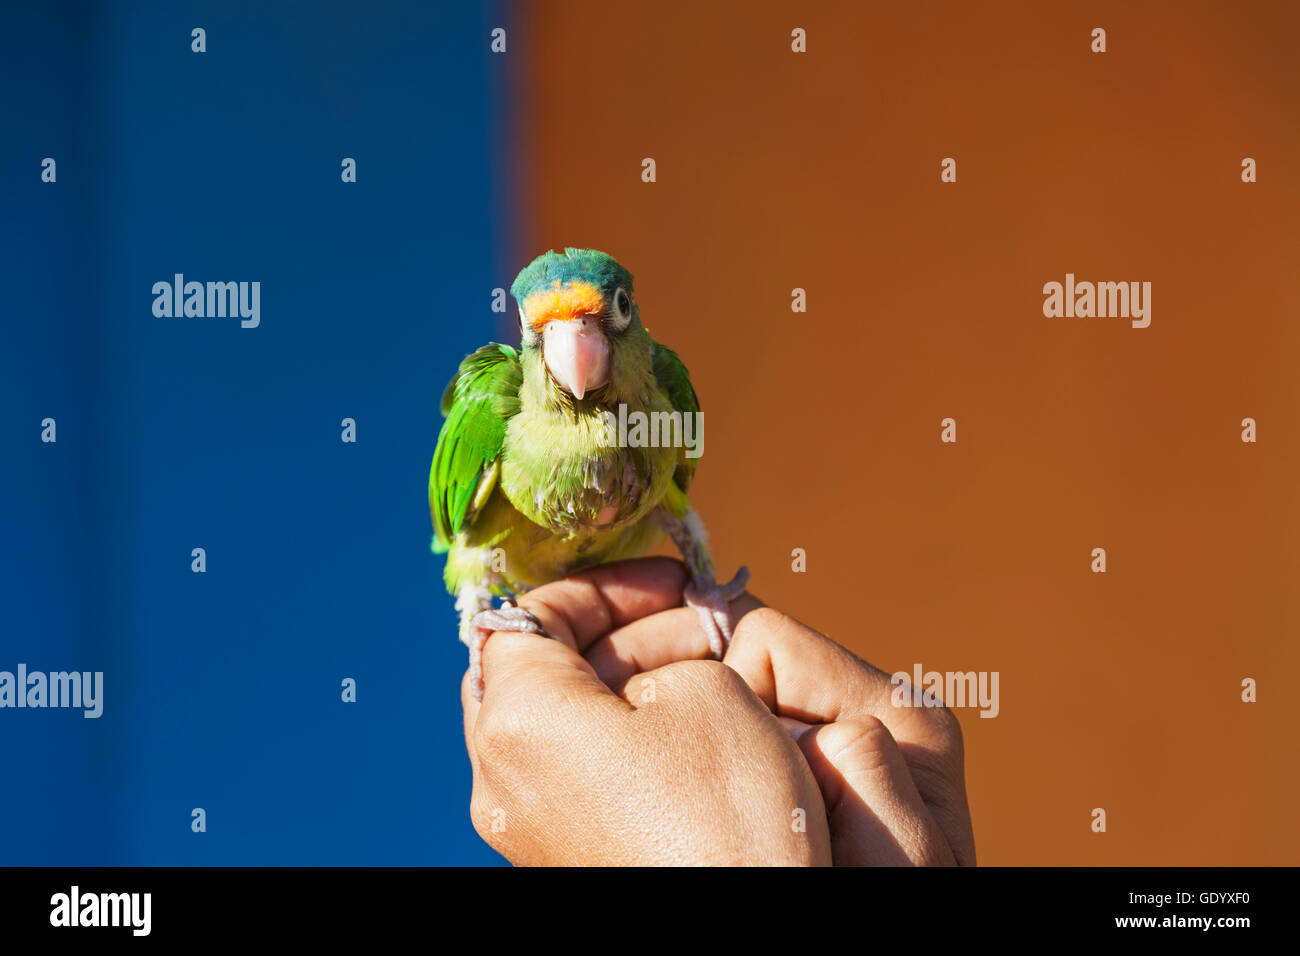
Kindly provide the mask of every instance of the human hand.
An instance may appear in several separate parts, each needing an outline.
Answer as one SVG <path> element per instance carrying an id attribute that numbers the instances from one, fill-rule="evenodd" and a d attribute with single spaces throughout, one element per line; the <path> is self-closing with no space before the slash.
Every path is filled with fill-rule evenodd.
<path id="1" fill-rule="evenodd" d="M 495 632 L 483 649 L 485 692 L 481 704 L 469 694 L 468 674 L 462 686 L 466 740 L 473 771 L 471 818 L 484 840 L 516 864 L 544 865 L 753 864 L 830 864 L 831 839 L 820 789 L 799 747 L 735 669 L 715 661 L 681 659 L 707 656 L 707 641 L 694 611 L 681 605 L 688 575 L 679 561 L 653 558 L 597 568 L 528 592 L 518 603 L 534 614 L 553 640 L 511 632 Z M 704 645 L 704 652 L 665 657 L 665 648 L 679 648 L 692 640 Z M 731 605 L 738 617 L 759 604 L 746 594 Z M 652 666 L 640 666 L 640 653 L 656 660 Z"/>
<path id="2" fill-rule="evenodd" d="M 775 609 L 760 607 L 741 618 L 724 659 L 795 736 L 820 788 L 826 805 L 835 865 L 975 864 L 975 846 L 964 784 L 961 728 L 949 709 L 938 707 L 893 706 L 891 678 L 828 638 Z M 635 670 L 660 667 L 669 661 L 707 656 L 709 647 L 703 632 L 685 625 L 672 630 L 628 628 L 612 633 L 588 654 L 603 678 L 617 685 Z"/>

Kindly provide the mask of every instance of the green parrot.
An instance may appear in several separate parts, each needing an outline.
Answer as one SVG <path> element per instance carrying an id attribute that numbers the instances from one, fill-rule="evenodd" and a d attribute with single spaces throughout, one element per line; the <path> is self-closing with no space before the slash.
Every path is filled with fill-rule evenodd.
<path id="1" fill-rule="evenodd" d="M 681 552 L 691 577 L 685 603 L 697 609 L 714 655 L 721 658 L 733 631 L 728 603 L 743 592 L 749 576 L 745 567 L 726 585 L 718 585 L 703 525 L 685 498 L 699 458 L 682 438 L 692 425 L 699 436 L 699 404 L 686 369 L 675 352 L 655 342 L 641 322 L 630 273 L 612 257 L 600 251 L 568 248 L 562 253 L 547 251 L 520 272 L 510 289 L 518 305 L 522 348 L 493 343 L 480 348 L 463 361 L 442 397 L 443 424 L 433 457 L 428 487 L 435 553 L 446 553 L 445 580 L 460 616 L 460 638 L 469 647 L 471 691 L 482 699 L 482 648 L 493 631 L 545 633 L 537 619 L 510 600 L 531 589 L 590 566 L 644 554 L 666 532 Z M 639 414 L 663 428 L 626 428 Z M 504 598 L 500 609 L 492 609 L 492 596 Z"/>

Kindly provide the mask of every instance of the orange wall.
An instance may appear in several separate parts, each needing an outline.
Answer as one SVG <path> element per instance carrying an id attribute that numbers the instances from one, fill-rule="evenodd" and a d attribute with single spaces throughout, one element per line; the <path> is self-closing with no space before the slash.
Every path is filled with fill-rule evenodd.
<path id="1" fill-rule="evenodd" d="M 992 720 L 961 711 L 979 856 L 983 864 L 1275 864 L 1300 862 L 1297 675 L 1300 561 L 1297 264 L 1300 247 L 1300 81 L 1294 50 L 1300 16 L 1291 4 L 983 4 L 574 3 L 522 4 L 508 24 L 519 119 L 513 190 L 523 200 L 513 262 L 568 244 L 606 249 L 634 271 L 646 326 L 687 361 L 705 412 L 705 454 L 692 498 L 711 529 L 721 573 L 749 563 L 755 593 L 834 637 L 883 669 L 998 670 L 1002 713 Z M 1152 326 L 1136 330 L 1123 320 L 1044 318 L 1042 286 L 1069 271 L 1084 281 L 1152 281 Z M 957 419 L 958 444 L 940 444 L 940 420 Z M 1242 157 L 1259 161 L 1259 183 L 1240 182 Z M 940 159 L 957 159 L 958 183 L 940 183 Z M 1259 703 L 1239 701 L 1244 676 L 1259 681 Z M 1109 572 L 1090 573 L 1092 548 L 1107 548 Z M 793 287 L 808 290 L 808 314 L 790 313 Z M 1240 420 L 1257 419 L 1259 443 L 1241 443 Z M 1107 29 L 1108 53 L 1090 53 L 1090 30 Z M 1090 832 L 1091 808 L 1107 809 L 1108 833 Z M 808 30 L 808 53 L 789 51 L 794 26 Z M 808 573 L 792 574 L 790 551 L 807 548 Z M 641 158 L 657 160 L 657 183 L 641 183 Z"/>

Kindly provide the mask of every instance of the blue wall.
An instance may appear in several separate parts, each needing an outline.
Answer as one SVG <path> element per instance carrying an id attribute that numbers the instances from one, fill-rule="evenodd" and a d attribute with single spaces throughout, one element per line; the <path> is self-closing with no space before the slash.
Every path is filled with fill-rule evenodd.
<path id="1" fill-rule="evenodd" d="M 487 46 L 496 11 L 471 4 L 40 4 L 2 14 L 0 64 L 6 117 L 0 152 L 0 256 L 6 311 L 0 322 L 0 669 L 104 671 L 104 716 L 90 721 L 74 710 L 0 710 L 0 864 L 399 864 L 500 862 L 471 829 L 457 685 L 465 664 L 438 558 L 428 553 L 427 470 L 440 421 L 437 399 L 460 357 L 494 336 L 489 293 L 514 275 L 503 258 L 503 84 Z M 246 330 L 233 318 L 155 318 L 151 286 L 180 272 L 197 281 L 261 281 L 261 327 Z M 340 182 L 341 158 L 357 159 L 358 182 Z M 42 418 L 57 419 L 57 444 L 40 442 Z M 43 157 L 57 159 L 57 183 L 39 181 Z M 206 28 L 207 53 L 191 53 L 191 28 Z M 339 440 L 345 416 L 357 420 L 357 444 Z M 340 701 L 343 677 L 358 682 L 357 703 Z M 206 548 L 207 573 L 190 571 L 194 547 Z M 194 807 L 207 810 L 207 833 L 190 831 Z"/>

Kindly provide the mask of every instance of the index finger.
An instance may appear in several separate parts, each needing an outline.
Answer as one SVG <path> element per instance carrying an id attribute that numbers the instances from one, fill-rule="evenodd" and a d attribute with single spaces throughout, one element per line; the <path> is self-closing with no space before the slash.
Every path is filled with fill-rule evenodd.
<path id="1" fill-rule="evenodd" d="M 689 579 L 685 566 L 679 561 L 664 557 L 652 557 L 601 565 L 540 587 L 522 596 L 519 603 L 537 616 L 548 633 L 582 653 L 611 631 L 658 612 L 683 605 L 683 591 Z"/>
<path id="2" fill-rule="evenodd" d="M 688 574 L 681 562 L 660 556 L 602 565 L 533 590 L 520 597 L 518 604 L 535 615 L 552 640 L 533 635 L 496 632 L 483 648 L 484 697 L 482 705 L 468 693 L 468 682 L 462 682 L 462 698 L 467 745 L 474 763 L 473 731 L 482 707 L 526 695 L 535 701 L 539 695 L 553 695 L 560 702 L 607 696 L 624 708 L 628 704 L 611 692 L 580 654 L 610 631 L 667 608 L 681 606 Z"/>
<path id="3" fill-rule="evenodd" d="M 873 716 L 885 724 L 900 743 L 924 744 L 927 749 L 949 751 L 961 745 L 955 718 L 944 707 L 895 706 L 894 701 L 896 687 L 890 676 L 817 631 L 773 608 L 759 608 L 746 615 L 739 623 L 724 662 L 739 672 L 776 715 L 818 725 L 861 716 Z M 910 687 L 906 699 L 911 701 Z"/>

